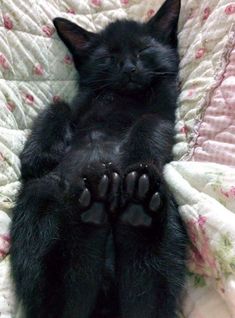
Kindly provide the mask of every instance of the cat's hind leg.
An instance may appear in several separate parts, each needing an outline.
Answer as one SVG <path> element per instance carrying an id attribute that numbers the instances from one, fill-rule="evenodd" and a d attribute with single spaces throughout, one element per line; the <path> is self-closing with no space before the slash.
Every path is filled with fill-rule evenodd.
<path id="1" fill-rule="evenodd" d="M 108 290 L 111 282 L 107 279 L 107 252 L 109 244 L 106 243 L 110 240 L 111 230 L 110 219 L 107 213 L 107 202 L 111 195 L 116 202 L 116 194 L 121 184 L 119 175 L 115 169 L 110 165 L 101 161 L 97 161 L 87 165 L 81 170 L 80 175 L 85 185 L 85 188 L 80 196 L 76 196 L 77 176 L 70 176 L 70 184 L 69 197 L 73 199 L 64 206 L 64 231 L 62 235 L 64 244 L 64 249 L 66 257 L 66 264 L 64 280 L 65 292 L 65 306 L 62 318 L 74 318 L 78 317 L 83 318 L 93 317 L 97 318 L 108 317 L 107 312 L 109 312 L 111 304 L 105 304 L 103 299 L 108 299 L 105 291 L 107 282 Z"/>
<path id="2" fill-rule="evenodd" d="M 11 230 L 11 248 L 10 252 L 11 258 L 11 268 L 16 290 L 17 297 L 22 302 L 24 313 L 26 318 L 47 318 L 58 317 L 62 304 L 61 296 L 57 291 L 61 289 L 60 280 L 61 258 L 57 252 L 60 235 L 59 231 L 60 221 L 59 209 L 57 203 L 61 195 L 57 177 L 51 175 L 38 179 L 26 182 L 23 186 L 20 192 L 17 203 L 14 209 Z M 53 272 L 53 277 L 49 274 Z"/>
<path id="3" fill-rule="evenodd" d="M 105 245 L 109 231 L 109 227 L 104 218 L 101 224 L 101 219 L 99 219 L 99 223 L 85 222 L 78 220 L 68 220 L 63 235 L 64 252 L 66 257 L 64 277 L 65 303 L 64 311 L 61 317 L 66 318 L 74 318 L 78 317 L 85 318 L 89 318 L 95 308 L 97 299 L 103 280 L 103 274 L 105 258 Z M 89 213 L 89 219 L 94 214 L 102 215 L 103 211 L 102 205 L 94 203 L 86 212 Z"/>
<path id="4" fill-rule="evenodd" d="M 100 287 L 101 275 L 104 257 L 104 246 L 108 230 L 108 226 L 101 203 L 95 203 L 90 192 L 81 178 L 77 180 L 71 191 L 71 186 L 57 174 L 50 174 L 42 178 L 26 182 L 23 186 L 13 213 L 13 218 L 11 230 L 12 245 L 11 250 L 11 261 L 12 273 L 18 298 L 22 302 L 25 318 L 52 318 L 63 317 L 70 318 L 77 317 L 78 311 L 80 317 L 88 318 L 95 304 L 96 297 Z M 85 223 L 82 216 L 87 213 L 89 217 L 84 217 Z"/>
<path id="5" fill-rule="evenodd" d="M 186 237 L 184 229 L 178 214 L 177 208 L 172 199 L 156 167 L 151 164 L 138 164 L 128 167 L 126 172 L 123 184 L 123 210 L 117 222 L 115 233 L 116 253 L 120 304 L 122 318 L 138 318 L 142 317 L 151 318 L 172 318 L 176 317 L 177 302 L 184 280 L 185 270 L 185 263 Z"/>

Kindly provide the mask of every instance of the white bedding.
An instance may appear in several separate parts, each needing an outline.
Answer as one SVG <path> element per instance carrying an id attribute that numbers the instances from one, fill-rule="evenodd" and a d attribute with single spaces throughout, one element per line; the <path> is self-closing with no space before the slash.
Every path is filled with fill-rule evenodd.
<path id="1" fill-rule="evenodd" d="M 188 269 L 188 280 L 185 290 L 182 307 L 182 316 L 189 318 L 235 318 L 235 168 L 234 144 L 235 138 L 235 2 L 226 0 L 183 0 L 179 27 L 180 53 L 181 59 L 181 93 L 176 126 L 177 134 L 174 150 L 175 159 L 180 160 L 173 162 L 166 167 L 165 176 L 180 206 L 180 212 L 187 224 L 191 241 Z M 162 0 L 9 0 L 1 0 L 0 5 L 0 317 L 5 318 L 15 317 L 15 305 L 9 274 L 9 258 L 8 251 L 10 242 L 8 233 L 12 208 L 19 185 L 20 168 L 18 156 L 26 139 L 33 119 L 43 107 L 54 100 L 62 99 L 70 100 L 74 93 L 76 84 L 74 70 L 71 58 L 54 31 L 51 20 L 57 16 L 66 17 L 93 31 L 100 30 L 105 24 L 118 18 L 128 17 L 143 21 L 151 17 L 161 4 Z"/>

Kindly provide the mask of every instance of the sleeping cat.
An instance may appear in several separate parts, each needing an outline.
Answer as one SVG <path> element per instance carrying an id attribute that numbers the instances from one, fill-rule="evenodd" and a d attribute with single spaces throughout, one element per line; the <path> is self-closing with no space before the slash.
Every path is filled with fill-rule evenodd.
<path id="1" fill-rule="evenodd" d="M 181 0 L 167 0 L 156 14 L 147 24 L 126 20 L 113 22 L 99 33 L 95 34 L 87 31 L 65 19 L 55 18 L 54 23 L 59 36 L 72 54 L 79 76 L 79 93 L 70 106 L 62 101 L 51 105 L 41 113 L 35 122 L 30 136 L 21 155 L 22 186 L 13 212 L 11 258 L 12 273 L 18 299 L 22 302 L 26 318 L 115 318 L 176 318 L 179 297 L 184 281 L 187 237 L 175 203 L 163 179 L 163 166 L 171 160 L 177 92 L 178 57 L 177 52 L 177 25 Z"/>

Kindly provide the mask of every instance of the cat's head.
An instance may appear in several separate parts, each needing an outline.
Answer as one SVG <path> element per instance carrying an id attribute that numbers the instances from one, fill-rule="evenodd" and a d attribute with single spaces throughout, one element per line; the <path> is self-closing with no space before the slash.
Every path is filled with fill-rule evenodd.
<path id="1" fill-rule="evenodd" d="M 180 0 L 166 0 L 155 16 L 147 23 L 142 23 L 126 20 L 119 20 L 110 24 L 103 30 L 99 33 L 92 33 L 63 18 L 57 18 L 53 21 L 59 36 L 68 48 L 72 55 L 77 69 L 80 75 L 80 84 L 95 89 L 109 88 L 123 92 L 143 89 L 151 85 L 152 81 L 159 80 L 167 76 L 174 76 L 177 72 L 178 67 L 177 44 L 177 26 L 180 8 Z"/>

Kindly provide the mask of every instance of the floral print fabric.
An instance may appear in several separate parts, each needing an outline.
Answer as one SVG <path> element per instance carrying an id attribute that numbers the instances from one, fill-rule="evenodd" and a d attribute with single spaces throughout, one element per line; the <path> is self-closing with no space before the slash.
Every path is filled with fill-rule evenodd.
<path id="1" fill-rule="evenodd" d="M 235 177 L 235 169 L 223 165 L 208 163 L 178 161 L 170 163 L 165 169 L 165 175 L 166 179 L 177 199 L 181 215 L 185 221 L 187 228 L 190 241 L 189 248 L 188 273 L 188 280 L 184 295 L 183 306 L 183 312 L 185 317 L 196 318 L 200 317 L 205 318 L 211 317 L 226 318 L 234 317 L 235 313 L 235 216 L 235 195 L 234 191 Z"/>

